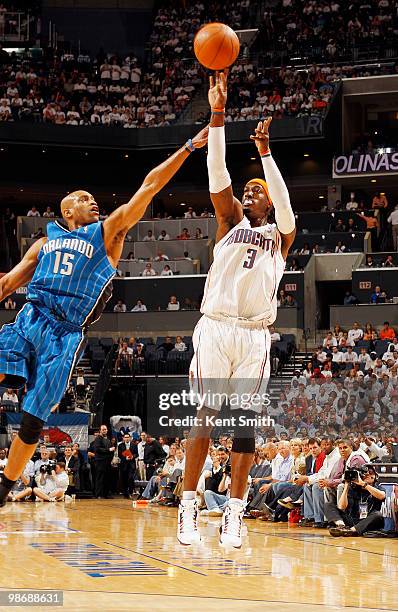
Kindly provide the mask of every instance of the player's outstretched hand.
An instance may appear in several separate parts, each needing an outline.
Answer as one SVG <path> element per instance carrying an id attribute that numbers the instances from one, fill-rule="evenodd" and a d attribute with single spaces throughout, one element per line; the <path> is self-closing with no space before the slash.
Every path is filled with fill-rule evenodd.
<path id="1" fill-rule="evenodd" d="M 208 142 L 208 138 L 209 126 L 207 125 L 206 127 L 202 129 L 199 133 L 192 138 L 192 144 L 195 148 L 195 149 L 204 147 L 207 143 Z"/>
<path id="2" fill-rule="evenodd" d="M 224 109 L 227 101 L 227 83 L 228 69 L 226 69 L 222 72 L 216 70 L 215 75 L 210 76 L 210 86 L 208 94 L 209 103 L 212 110 L 214 109 L 215 111 Z"/>
<path id="3" fill-rule="evenodd" d="M 270 138 L 269 133 L 269 128 L 272 121 L 272 117 L 270 117 L 261 122 L 259 122 L 255 130 L 255 134 L 250 136 L 250 139 L 254 141 L 261 156 L 269 152 L 269 142 Z"/>

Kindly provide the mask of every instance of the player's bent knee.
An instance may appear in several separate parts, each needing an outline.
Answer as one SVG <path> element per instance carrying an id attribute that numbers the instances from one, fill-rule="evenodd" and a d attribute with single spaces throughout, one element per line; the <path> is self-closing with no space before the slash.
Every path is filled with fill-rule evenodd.
<path id="1" fill-rule="evenodd" d="M 26 412 L 23 412 L 20 429 L 18 433 L 20 440 L 26 444 L 30 445 L 35 444 L 39 441 L 41 432 L 44 424 L 44 421 Z"/>

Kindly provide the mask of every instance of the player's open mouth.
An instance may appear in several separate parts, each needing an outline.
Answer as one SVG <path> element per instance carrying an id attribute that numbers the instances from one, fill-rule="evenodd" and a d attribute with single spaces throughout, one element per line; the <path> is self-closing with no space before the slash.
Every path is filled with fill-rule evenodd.
<path id="1" fill-rule="evenodd" d="M 253 200 L 248 198 L 245 198 L 243 201 L 243 205 L 244 209 L 245 207 L 249 207 L 253 204 Z"/>
<path id="2" fill-rule="evenodd" d="M 95 213 L 95 214 L 99 214 L 99 210 L 97 206 L 92 206 L 91 209 L 91 211 Z"/>

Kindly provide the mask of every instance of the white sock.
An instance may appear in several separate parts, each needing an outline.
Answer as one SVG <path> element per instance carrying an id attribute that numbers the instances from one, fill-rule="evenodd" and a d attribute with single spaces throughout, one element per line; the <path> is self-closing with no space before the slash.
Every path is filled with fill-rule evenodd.
<path id="1" fill-rule="evenodd" d="M 242 506 L 244 505 L 244 503 L 242 499 L 236 498 L 230 498 L 229 503 L 230 504 L 238 504 Z"/>
<path id="2" fill-rule="evenodd" d="M 339 527 L 344 527 L 345 525 L 345 523 L 343 521 L 339 520 L 337 521 L 335 521 L 335 525 Z"/>
<path id="3" fill-rule="evenodd" d="M 184 491 L 183 494 L 182 500 L 185 501 L 194 500 L 196 495 L 196 492 L 194 491 Z"/>

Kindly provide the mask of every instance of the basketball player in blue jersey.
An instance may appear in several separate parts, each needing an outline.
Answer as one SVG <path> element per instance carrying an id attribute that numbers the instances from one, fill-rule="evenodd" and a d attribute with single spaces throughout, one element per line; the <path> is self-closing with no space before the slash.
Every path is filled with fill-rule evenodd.
<path id="1" fill-rule="evenodd" d="M 5 505 L 8 494 L 34 452 L 43 426 L 53 406 L 60 402 L 68 385 L 73 369 L 81 354 L 88 326 L 99 318 L 112 290 L 111 283 L 121 256 L 126 234 L 142 217 L 152 199 L 174 176 L 191 152 L 207 144 L 208 128 L 204 128 L 175 153 L 148 174 L 140 188 L 128 203 L 117 208 L 103 223 L 99 221 L 99 208 L 93 196 L 85 191 L 75 191 L 61 201 L 61 211 L 66 227 L 56 222 L 47 224 L 48 236 L 35 242 L 18 265 L 0 280 L 0 302 L 28 282 L 26 303 L 18 314 L 14 323 L 4 325 L 0 332 L 0 382 L 7 387 L 16 388 L 26 385 L 27 391 L 23 404 L 23 413 L 19 433 L 12 443 L 6 468 L 0 478 L 0 508 Z"/>
<path id="2" fill-rule="evenodd" d="M 236 407 L 236 424 L 244 424 L 235 430 L 231 456 L 231 485 L 229 501 L 225 504 L 220 531 L 220 544 L 240 548 L 244 502 L 249 470 L 252 464 L 255 450 L 254 425 L 262 407 L 258 400 L 265 394 L 270 371 L 270 335 L 268 329 L 276 318 L 276 298 L 278 286 L 283 274 L 286 258 L 295 236 L 295 220 L 287 188 L 269 150 L 269 127 L 271 118 L 259 123 L 251 139 L 255 141 L 261 160 L 265 177 L 253 179 L 246 184 L 241 202 L 234 196 L 225 160 L 224 111 L 227 99 L 227 77 L 223 72 L 210 79 L 209 99 L 211 110 L 207 159 L 210 193 L 218 224 L 212 264 L 208 274 L 201 307 L 202 317 L 195 328 L 193 339 L 195 353 L 190 366 L 191 387 L 204 399 L 197 414 L 197 426 L 193 427 L 187 442 L 183 497 L 179 509 L 177 537 L 181 544 L 188 545 L 200 542 L 195 491 L 208 449 L 213 420 L 223 403 L 217 398 L 234 395 L 239 400 Z M 268 222 L 273 209 L 275 213 L 276 224 Z M 243 396 L 249 399 L 242 403 Z"/>

